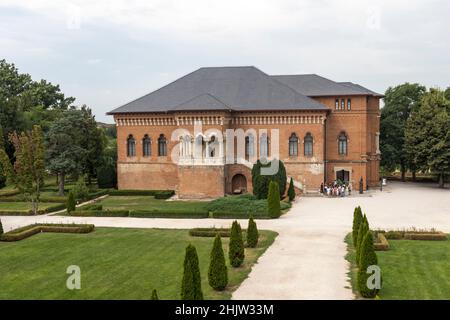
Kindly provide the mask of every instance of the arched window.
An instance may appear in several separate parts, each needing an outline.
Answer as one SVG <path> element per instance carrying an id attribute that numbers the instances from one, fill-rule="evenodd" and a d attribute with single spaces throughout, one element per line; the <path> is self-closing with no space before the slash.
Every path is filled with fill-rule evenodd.
<path id="1" fill-rule="evenodd" d="M 292 133 L 289 139 L 289 156 L 297 156 L 298 154 L 298 138 L 296 134 L 294 133 Z"/>
<path id="2" fill-rule="evenodd" d="M 311 134 L 309 133 L 308 132 L 304 138 L 304 155 L 307 156 L 312 156 L 313 154 L 313 138 Z"/>
<path id="3" fill-rule="evenodd" d="M 345 110 L 345 99 L 341 99 L 341 110 Z"/>
<path id="4" fill-rule="evenodd" d="M 254 155 L 254 138 L 252 134 L 249 134 L 249 135 L 245 137 L 245 155 L 249 157 Z"/>
<path id="5" fill-rule="evenodd" d="M 164 134 L 160 134 L 159 138 L 158 139 L 158 156 L 167 156 L 167 142 L 165 137 Z"/>
<path id="6" fill-rule="evenodd" d="M 347 99 L 347 110 L 351 110 L 351 99 L 349 99 L 351 98 Z"/>
<path id="7" fill-rule="evenodd" d="M 127 156 L 130 157 L 134 157 L 136 154 L 136 143 L 134 138 L 133 135 L 130 134 L 127 139 Z"/>
<path id="8" fill-rule="evenodd" d="M 339 99 L 335 99 L 335 110 L 338 110 L 339 108 Z"/>
<path id="9" fill-rule="evenodd" d="M 269 139 L 266 133 L 263 133 L 260 138 L 260 158 L 266 158 L 268 157 L 269 143 Z"/>
<path id="10" fill-rule="evenodd" d="M 346 135 L 343 131 L 339 136 L 338 141 L 338 151 L 339 155 L 345 155 L 347 154 L 348 144 L 348 140 Z"/>
<path id="11" fill-rule="evenodd" d="M 151 156 L 151 141 L 150 137 L 146 134 L 143 139 L 142 141 L 143 147 L 143 156 Z"/>
<path id="12" fill-rule="evenodd" d="M 214 136 L 212 136 L 208 145 L 209 149 L 208 147 L 209 156 L 211 157 L 215 157 L 216 152 L 216 137 Z"/>

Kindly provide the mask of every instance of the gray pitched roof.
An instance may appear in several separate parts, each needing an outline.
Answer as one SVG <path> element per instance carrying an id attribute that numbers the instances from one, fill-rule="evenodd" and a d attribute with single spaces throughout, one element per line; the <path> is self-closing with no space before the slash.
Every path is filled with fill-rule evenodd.
<path id="1" fill-rule="evenodd" d="M 356 95 L 365 95 L 369 94 L 374 95 L 380 95 L 361 86 L 349 82 L 341 83 L 333 81 L 315 74 L 302 74 L 300 75 L 276 75 L 272 77 L 285 84 L 297 91 L 307 96 L 323 96 Z"/>
<path id="2" fill-rule="evenodd" d="M 206 110 L 229 109 L 238 111 L 269 110 L 277 109 L 282 110 L 328 110 L 326 106 L 304 95 L 254 67 L 214 67 L 210 68 L 201 68 L 159 89 L 109 112 L 108 114 L 150 112 L 166 112 L 180 110 Z"/>
<path id="3" fill-rule="evenodd" d="M 375 92 L 362 86 L 361 85 L 350 82 L 338 82 L 338 83 L 349 87 L 353 89 L 360 90 L 363 94 L 367 94 L 381 97 L 384 95 Z"/>

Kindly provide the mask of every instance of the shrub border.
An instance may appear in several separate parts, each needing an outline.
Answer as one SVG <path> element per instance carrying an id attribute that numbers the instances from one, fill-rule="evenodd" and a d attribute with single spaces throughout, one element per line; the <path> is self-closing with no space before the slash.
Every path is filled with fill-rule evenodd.
<path id="1" fill-rule="evenodd" d="M 23 240 L 35 234 L 43 232 L 56 233 L 78 233 L 78 234 L 94 232 L 95 226 L 91 224 L 33 224 L 27 226 L 15 229 L 1 235 L 0 237 L 0 241 L 10 242 Z"/>

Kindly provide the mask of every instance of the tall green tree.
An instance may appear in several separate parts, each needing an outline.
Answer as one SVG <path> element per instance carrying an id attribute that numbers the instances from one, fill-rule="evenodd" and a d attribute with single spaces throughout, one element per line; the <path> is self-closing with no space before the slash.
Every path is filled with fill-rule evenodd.
<path id="1" fill-rule="evenodd" d="M 3 168 L 6 172 L 8 179 L 17 187 L 27 200 L 31 202 L 32 212 L 37 215 L 41 189 L 44 183 L 45 168 L 44 159 L 44 145 L 42 132 L 40 126 L 34 126 L 32 130 L 19 134 L 16 132 L 10 133 L 10 140 L 14 148 L 14 155 L 15 159 L 14 166 L 11 164 L 9 158 L 4 149 L 0 149 L 0 161 Z"/>
<path id="2" fill-rule="evenodd" d="M 3 134 L 6 142 L 5 149 L 10 159 L 13 159 L 14 149 L 10 141 L 5 139 L 14 131 L 19 132 L 29 130 L 36 124 L 40 125 L 43 131 L 46 131 L 51 121 L 57 118 L 61 111 L 66 109 L 76 100 L 72 97 L 66 97 L 61 91 L 58 85 L 53 85 L 45 80 L 33 81 L 30 75 L 21 73 L 15 65 L 7 62 L 4 60 L 0 60 L 0 125 L 3 129 Z"/>
<path id="3" fill-rule="evenodd" d="M 358 243 L 357 244 L 358 238 L 358 233 L 361 223 L 363 220 L 362 210 L 361 210 L 360 206 L 359 206 L 354 209 L 354 214 L 352 230 L 352 237 L 354 246 L 357 247 Z"/>
<path id="4" fill-rule="evenodd" d="M 405 180 L 405 174 L 408 168 L 412 170 L 414 176 L 416 169 L 405 151 L 405 128 L 407 120 L 412 112 L 418 108 L 422 97 L 426 91 L 426 88 L 417 83 L 405 83 L 394 87 L 390 87 L 385 91 L 384 106 L 381 110 L 380 131 L 380 148 L 382 155 L 381 165 L 390 172 L 400 166 L 402 180 Z"/>
<path id="5" fill-rule="evenodd" d="M 218 233 L 215 238 L 212 250 L 210 256 L 210 263 L 208 273 L 208 278 L 209 284 L 213 289 L 218 290 L 224 290 L 228 283 L 228 273 L 221 239 Z"/>
<path id="6" fill-rule="evenodd" d="M 424 171 L 430 171 L 438 176 L 439 187 L 443 188 L 446 175 L 450 174 L 450 101 L 445 97 L 445 93 L 441 90 L 437 89 L 431 89 L 422 98 L 420 107 L 411 116 L 407 121 L 406 132 L 406 150 L 414 162 L 417 167 Z"/>
<path id="7" fill-rule="evenodd" d="M 201 279 L 199 267 L 199 262 L 197 253 L 196 249 L 193 245 L 189 244 L 186 248 L 185 258 L 184 263 L 184 270 L 181 289 L 181 300 L 203 300 L 203 295 L 201 287 Z"/>
<path id="8" fill-rule="evenodd" d="M 378 263 L 376 254 L 374 249 L 372 233 L 369 231 L 367 231 L 364 236 L 361 244 L 361 248 L 360 261 L 359 268 L 357 276 L 357 281 L 358 289 L 361 295 L 366 298 L 374 298 L 379 290 L 378 288 L 370 289 L 367 284 L 367 281 L 370 276 L 367 272 L 368 267 L 376 265 Z"/>
<path id="9" fill-rule="evenodd" d="M 268 209 L 268 213 L 271 218 L 277 218 L 281 215 L 280 200 L 279 187 L 277 182 L 275 181 L 270 181 L 269 187 L 268 198 L 267 196 Z"/>
<path id="10" fill-rule="evenodd" d="M 268 195 L 269 189 L 269 185 L 271 181 L 276 181 L 279 186 L 279 191 L 280 197 L 283 196 L 286 190 L 287 179 L 286 170 L 284 164 L 281 160 L 275 159 L 270 162 L 266 164 L 262 164 L 259 160 L 253 165 L 252 170 L 252 178 L 253 192 L 255 196 L 259 199 L 266 199 Z M 270 166 L 275 168 L 276 165 L 278 165 L 278 170 L 272 175 L 263 175 L 261 169 Z"/>
<path id="11" fill-rule="evenodd" d="M 243 240 L 241 227 L 237 221 L 234 221 L 231 228 L 229 246 L 229 256 L 230 264 L 234 267 L 239 267 L 243 262 L 245 257 L 245 253 L 244 244 Z"/>

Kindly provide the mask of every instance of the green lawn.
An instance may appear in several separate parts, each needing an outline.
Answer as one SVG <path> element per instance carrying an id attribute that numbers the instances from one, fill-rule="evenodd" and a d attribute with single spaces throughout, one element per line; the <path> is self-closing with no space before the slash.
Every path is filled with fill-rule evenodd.
<path id="1" fill-rule="evenodd" d="M 0 299 L 150 299 L 152 289 L 156 288 L 161 299 L 179 299 L 185 248 L 189 242 L 196 246 L 199 256 L 203 291 L 206 299 L 229 299 L 232 293 L 247 276 L 256 260 L 274 241 L 277 233 L 269 231 L 261 231 L 260 243 L 256 249 L 246 249 L 246 257 L 244 265 L 237 269 L 229 268 L 229 286 L 225 292 L 216 292 L 209 287 L 207 277 L 210 251 L 213 243 L 213 238 L 190 237 L 187 230 L 135 229 L 116 228 L 98 228 L 91 234 L 55 234 L 47 233 L 39 234 L 18 242 L 10 243 L 0 242 Z M 78 265 L 81 269 L 81 290 L 68 290 L 65 285 L 67 277 L 66 268 L 70 265 Z M 222 238 L 225 251 L 227 251 L 228 239 Z"/>
<path id="2" fill-rule="evenodd" d="M 29 202 L 0 202 L 0 211 L 27 211 L 31 210 L 31 203 Z M 51 206 L 53 206 L 57 204 L 55 203 L 39 203 L 39 209 L 45 209 Z"/>
<path id="3" fill-rule="evenodd" d="M 435 299 L 450 299 L 450 238 L 446 241 L 395 240 L 389 240 L 390 246 L 390 250 L 386 251 L 377 251 L 378 263 L 382 271 L 383 285 L 379 295 L 381 299 L 407 299 L 412 300 Z M 354 256 L 354 251 L 352 245 L 351 234 L 345 238 L 349 246 L 349 253 L 346 258 L 351 262 L 353 267 L 350 273 L 353 288 L 356 288 L 356 272 Z"/>
<path id="4" fill-rule="evenodd" d="M 103 209 L 108 210 L 140 210 L 163 209 L 204 209 L 207 203 L 208 202 L 202 201 L 168 201 L 156 199 L 152 196 L 109 196 L 98 203 L 103 205 Z"/>

